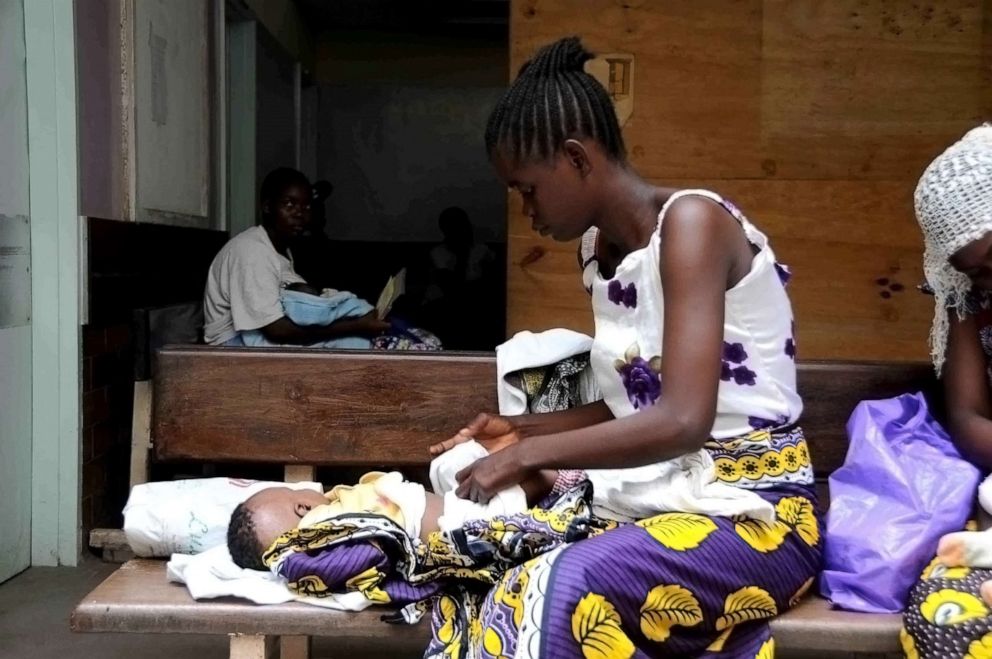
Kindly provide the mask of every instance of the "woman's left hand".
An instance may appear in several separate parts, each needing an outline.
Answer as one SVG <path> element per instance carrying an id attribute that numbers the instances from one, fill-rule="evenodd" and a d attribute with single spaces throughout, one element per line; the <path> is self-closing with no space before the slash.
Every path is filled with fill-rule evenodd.
<path id="1" fill-rule="evenodd" d="M 521 483 L 527 477 L 527 471 L 521 464 L 518 454 L 519 444 L 511 446 L 478 460 L 456 474 L 459 485 L 455 492 L 458 497 L 485 504 L 501 490 Z"/>

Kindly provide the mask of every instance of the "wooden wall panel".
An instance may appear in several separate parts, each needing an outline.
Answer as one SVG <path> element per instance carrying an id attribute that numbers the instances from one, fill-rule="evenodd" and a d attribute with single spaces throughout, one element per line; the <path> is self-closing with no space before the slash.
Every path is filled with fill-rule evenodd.
<path id="1" fill-rule="evenodd" d="M 897 3 L 880 0 L 758 0 L 682 2 L 587 0 L 514 0 L 511 15 L 511 71 L 515 71 L 540 46 L 567 34 L 579 34 L 594 52 L 628 52 L 636 56 L 634 112 L 624 130 L 633 165 L 650 181 L 677 187 L 710 187 L 733 199 L 770 237 L 779 259 L 795 270 L 791 291 L 798 319 L 802 356 L 816 359 L 924 359 L 933 301 L 915 290 L 922 279 L 920 235 L 913 217 L 912 193 L 921 170 L 942 148 L 988 116 L 992 106 L 992 30 L 992 1 L 960 0 L 938 3 Z M 509 204 L 509 331 L 564 326 L 590 332 L 592 321 L 576 264 L 575 244 L 556 244 L 532 233 L 516 199 Z"/>

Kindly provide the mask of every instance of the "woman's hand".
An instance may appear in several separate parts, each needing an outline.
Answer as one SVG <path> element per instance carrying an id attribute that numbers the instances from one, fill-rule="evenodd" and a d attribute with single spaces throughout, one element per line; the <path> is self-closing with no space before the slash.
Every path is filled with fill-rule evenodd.
<path id="1" fill-rule="evenodd" d="M 354 329 L 356 334 L 360 335 L 373 337 L 378 336 L 388 331 L 391 327 L 390 323 L 379 319 L 374 311 L 366 315 L 354 320 Z"/>
<path id="2" fill-rule="evenodd" d="M 514 485 L 518 485 L 528 477 L 528 472 L 519 459 L 519 444 L 494 453 L 478 460 L 456 474 L 459 485 L 455 492 L 458 497 L 485 504 L 500 491 Z"/>
<path id="3" fill-rule="evenodd" d="M 499 452 L 507 447 L 517 443 L 521 440 L 520 430 L 512 418 L 482 413 L 477 416 L 473 421 L 451 438 L 431 446 L 430 451 L 431 456 L 437 456 L 449 450 L 457 445 L 474 439 L 478 442 L 491 454 Z"/>

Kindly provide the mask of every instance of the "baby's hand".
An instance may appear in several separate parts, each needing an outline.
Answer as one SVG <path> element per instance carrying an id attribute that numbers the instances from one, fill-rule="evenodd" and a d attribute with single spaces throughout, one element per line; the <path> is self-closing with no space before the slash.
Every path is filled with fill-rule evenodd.
<path id="1" fill-rule="evenodd" d="M 435 456 L 440 455 L 457 445 L 474 439 L 487 450 L 490 454 L 495 453 L 512 444 L 519 442 L 521 438 L 517 426 L 511 418 L 483 413 L 476 417 L 473 421 L 451 438 L 430 447 L 430 455 Z"/>

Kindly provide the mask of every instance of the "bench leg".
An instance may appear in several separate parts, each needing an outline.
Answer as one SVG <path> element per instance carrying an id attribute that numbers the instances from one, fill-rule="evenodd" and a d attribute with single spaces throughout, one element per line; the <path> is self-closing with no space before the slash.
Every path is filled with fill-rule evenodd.
<path id="1" fill-rule="evenodd" d="M 273 659 L 276 655 L 275 650 L 278 637 L 262 635 L 253 635 L 231 634 L 229 659 Z"/>
<path id="2" fill-rule="evenodd" d="M 280 659 L 310 659 L 311 653 L 311 636 L 282 636 L 280 639 Z"/>

